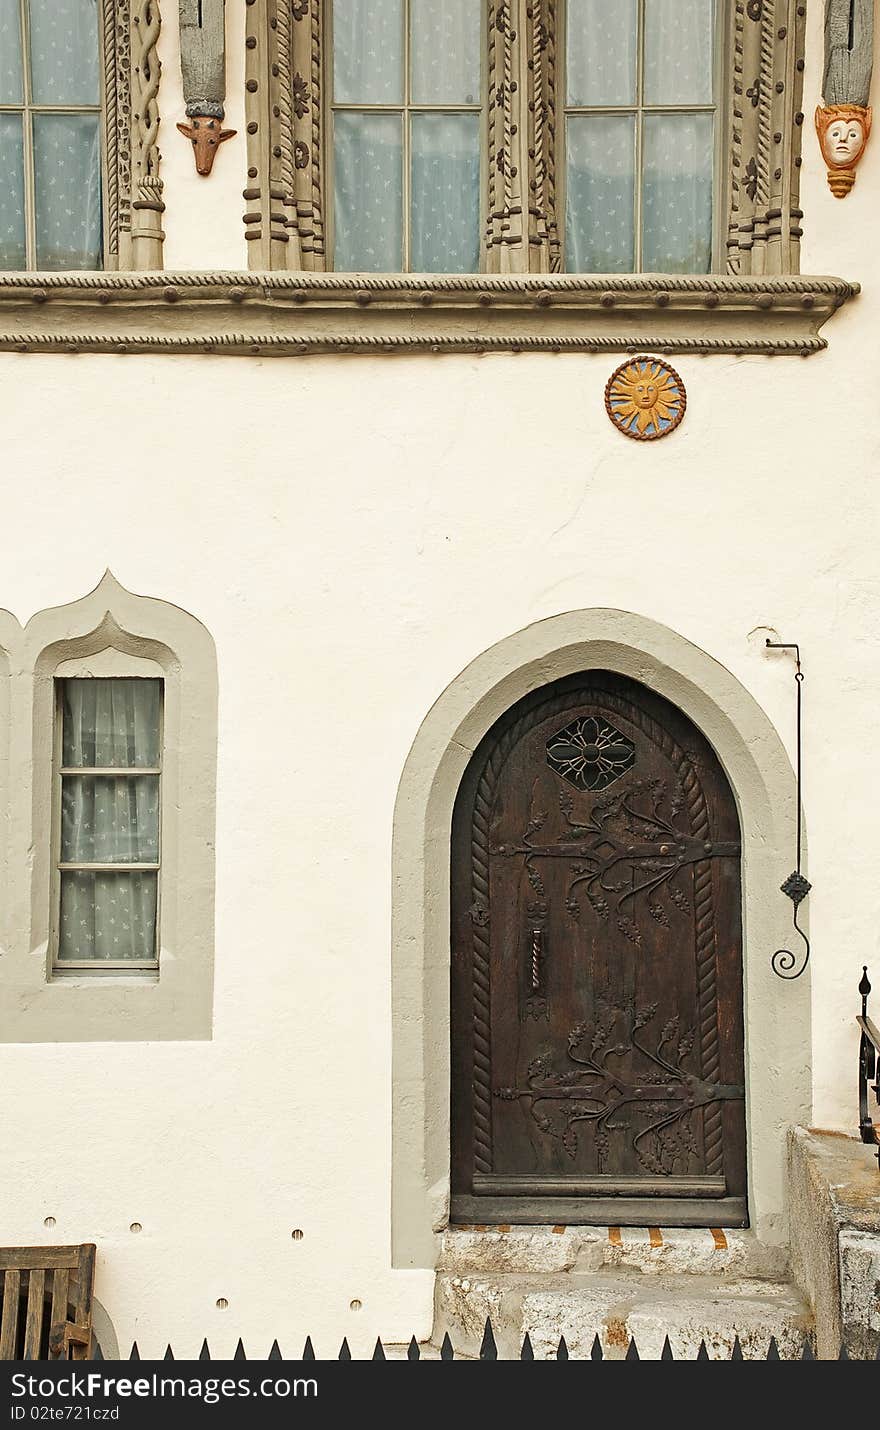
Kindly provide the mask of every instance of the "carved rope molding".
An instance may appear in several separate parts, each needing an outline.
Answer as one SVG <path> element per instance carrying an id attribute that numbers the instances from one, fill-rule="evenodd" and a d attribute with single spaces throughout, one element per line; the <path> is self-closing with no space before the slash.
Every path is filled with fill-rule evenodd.
<path id="1" fill-rule="evenodd" d="M 536 351 L 783 354 L 807 356 L 828 346 L 819 329 L 836 309 L 859 292 L 859 286 L 834 277 L 762 278 L 652 276 L 648 277 L 350 275 L 315 273 L 178 273 L 35 274 L 0 273 L 0 349 L 18 351 L 207 352 L 269 356 L 329 352 L 417 351 L 444 352 Z"/>

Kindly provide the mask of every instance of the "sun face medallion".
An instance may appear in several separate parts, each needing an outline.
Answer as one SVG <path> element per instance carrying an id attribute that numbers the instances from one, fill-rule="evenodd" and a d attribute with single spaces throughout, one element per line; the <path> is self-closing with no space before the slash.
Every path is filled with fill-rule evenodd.
<path id="1" fill-rule="evenodd" d="M 673 368 L 663 361 L 652 357 L 637 356 L 620 365 L 610 377 L 605 390 L 605 405 L 610 419 L 624 435 L 640 441 L 654 440 L 668 435 L 680 424 L 686 410 L 686 392 L 681 378 Z"/>

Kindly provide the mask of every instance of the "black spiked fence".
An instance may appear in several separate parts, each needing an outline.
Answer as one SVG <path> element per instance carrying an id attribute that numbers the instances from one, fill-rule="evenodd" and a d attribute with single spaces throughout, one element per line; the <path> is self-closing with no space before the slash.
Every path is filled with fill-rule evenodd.
<path id="1" fill-rule="evenodd" d="M 491 1320 L 487 1317 L 478 1357 L 479 1361 L 494 1361 L 510 1358 L 500 1356 Z M 782 1359 L 776 1339 L 772 1335 L 764 1356 L 745 1356 L 737 1334 L 728 1359 L 732 1361 L 751 1359 L 778 1361 Z M 265 1359 L 271 1361 L 297 1360 L 302 1361 L 316 1361 L 316 1356 L 311 1338 L 307 1336 L 300 1357 L 286 1358 L 275 1338 Z M 443 1336 L 439 1354 L 441 1362 L 457 1359 L 448 1331 Z M 523 1339 L 518 1359 L 533 1362 L 536 1358 L 530 1336 L 527 1331 Z M 413 1335 L 405 1352 L 405 1360 L 416 1361 L 424 1359 L 421 1346 Z M 608 1359 L 597 1333 L 594 1338 L 588 1359 L 595 1362 Z M 623 1358 L 626 1362 L 644 1360 L 635 1339 L 631 1337 Z M 550 1359 L 567 1362 L 571 1357 L 564 1334 Z M 810 1339 L 805 1337 L 799 1357 L 800 1361 L 816 1361 L 816 1355 Z M 661 1361 L 684 1359 L 675 1355 L 667 1335 L 660 1356 Z M 384 1361 L 388 1359 L 382 1340 L 378 1337 L 370 1359 Z M 701 1341 L 696 1356 L 686 1358 L 697 1361 L 709 1361 L 720 1357 L 710 1357 L 705 1341 Z M 336 1359 L 350 1362 L 353 1358 L 347 1339 L 344 1337 Z M 249 1359 L 240 1337 L 232 1358 L 238 1362 Z M 198 1361 L 210 1361 L 212 1356 L 208 1341 L 204 1339 L 198 1355 Z M 142 1357 L 135 1341 L 127 1359 L 137 1362 Z M 837 1359 L 844 1361 L 854 1359 L 842 1345 Z M 175 1359 L 174 1351 L 169 1343 L 162 1359 L 171 1361 Z M 100 1347 L 95 1345 L 91 1359 L 104 1360 Z M 880 1362 L 880 1346 L 874 1360 Z M 460 1355 L 458 1359 L 472 1359 Z"/>

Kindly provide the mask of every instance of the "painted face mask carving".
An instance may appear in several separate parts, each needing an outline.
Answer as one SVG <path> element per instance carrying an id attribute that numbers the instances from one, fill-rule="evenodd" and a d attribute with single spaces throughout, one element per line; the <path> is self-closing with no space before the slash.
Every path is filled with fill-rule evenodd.
<path id="1" fill-rule="evenodd" d="M 824 159 L 828 168 L 828 182 L 834 197 L 843 198 L 848 194 L 855 181 L 855 168 L 861 159 L 868 141 L 872 120 L 872 109 L 850 104 L 839 104 L 816 108 L 815 115 L 816 129 Z"/>

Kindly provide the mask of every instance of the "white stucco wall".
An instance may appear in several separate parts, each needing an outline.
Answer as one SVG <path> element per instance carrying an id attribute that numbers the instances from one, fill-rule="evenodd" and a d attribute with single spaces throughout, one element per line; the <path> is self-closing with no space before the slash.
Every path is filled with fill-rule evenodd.
<path id="1" fill-rule="evenodd" d="M 83 596 L 110 565 L 126 588 L 174 602 L 199 617 L 216 640 L 220 676 L 215 1027 L 212 1043 L 0 1046 L 5 1146 L 0 1241 L 99 1242 L 98 1292 L 124 1345 L 194 1352 L 203 1338 L 230 1352 L 239 1334 L 257 1354 L 277 1335 L 290 1355 L 311 1331 L 319 1354 L 430 1329 L 431 1274 L 390 1270 L 390 859 L 392 810 L 405 757 L 427 710 L 458 672 L 488 646 L 543 617 L 599 605 L 638 612 L 672 628 L 726 666 L 762 706 L 794 756 L 794 686 L 790 661 L 763 652 L 765 633 L 801 642 L 805 672 L 805 807 L 810 847 L 814 1122 L 853 1128 L 856 989 L 863 961 L 879 969 L 875 730 L 880 684 L 877 373 L 880 356 L 880 142 L 875 138 L 845 203 L 830 196 L 809 121 L 819 91 L 821 6 L 811 5 L 805 94 L 803 271 L 859 280 L 865 291 L 826 326 L 830 350 L 811 359 L 682 357 L 675 362 L 689 390 L 686 421 L 670 440 L 644 446 L 620 438 L 604 415 L 603 387 L 617 357 L 555 355 L 265 359 L 0 355 L 0 421 L 4 437 L 0 602 L 19 617 Z M 195 178 L 189 148 L 173 129 L 177 72 L 171 25 L 164 32 L 163 125 L 169 267 L 244 266 L 242 138 L 224 145 L 209 183 Z M 229 4 L 229 124 L 241 130 L 242 4 Z M 149 439 L 131 444 L 131 413 L 150 416 Z"/>

